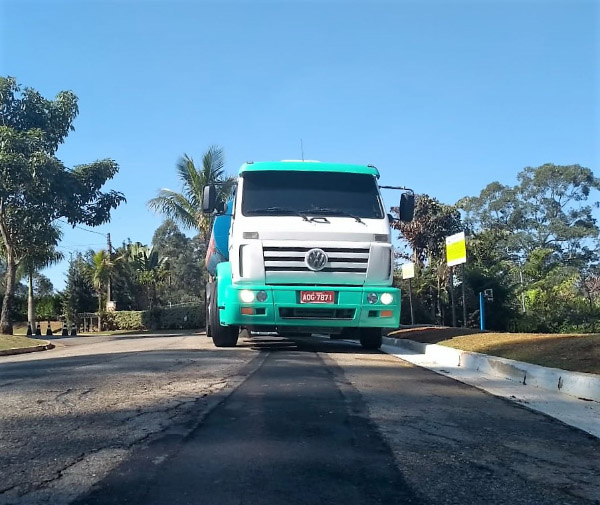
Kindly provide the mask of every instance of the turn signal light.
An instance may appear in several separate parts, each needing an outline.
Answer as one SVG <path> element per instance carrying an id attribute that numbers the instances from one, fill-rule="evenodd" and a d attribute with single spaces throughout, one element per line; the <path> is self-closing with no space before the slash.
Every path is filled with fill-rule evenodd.
<path id="1" fill-rule="evenodd" d="M 393 313 L 393 311 L 389 310 L 384 310 L 386 311 L 381 311 L 381 317 L 392 317 Z"/>

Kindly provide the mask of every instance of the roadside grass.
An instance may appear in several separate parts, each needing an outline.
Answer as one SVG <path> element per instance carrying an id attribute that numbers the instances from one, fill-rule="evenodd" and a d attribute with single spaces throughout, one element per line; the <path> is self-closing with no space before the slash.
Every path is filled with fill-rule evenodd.
<path id="1" fill-rule="evenodd" d="M 19 322 L 13 323 L 13 335 L 26 335 L 27 331 L 27 321 L 23 322 Z M 62 323 L 59 321 L 51 321 L 50 324 L 53 333 L 59 332 L 59 335 L 62 328 Z M 42 336 L 45 336 L 48 322 L 44 320 L 40 320 L 40 325 Z M 35 327 L 32 332 L 35 334 Z"/>
<path id="2" fill-rule="evenodd" d="M 80 336 L 108 336 L 131 335 L 154 335 L 193 334 L 201 332 L 199 329 L 188 329 L 184 330 L 176 329 L 170 330 L 106 330 L 99 332 L 82 332 L 77 334 Z"/>
<path id="3" fill-rule="evenodd" d="M 0 335 L 0 351 L 8 350 L 39 346 L 40 345 L 45 345 L 48 343 L 46 341 L 34 339 L 17 335 Z"/>
<path id="4" fill-rule="evenodd" d="M 187 330 L 106 330 L 99 332 L 78 332 L 78 336 L 107 336 L 130 335 L 158 334 L 189 333 L 197 333 L 201 331 L 200 329 L 191 329 Z M 18 322 L 13 324 L 13 331 L 14 335 L 19 335 L 26 336 L 27 328 L 27 322 Z M 50 325 L 53 332 L 53 337 L 60 337 L 62 329 L 62 322 L 58 321 L 51 321 Z M 48 321 L 40 321 L 42 336 L 45 337 Z M 70 334 L 70 326 L 68 329 Z"/>
<path id="5" fill-rule="evenodd" d="M 477 330 L 458 328 L 446 328 L 424 327 L 397 330 L 390 333 L 389 336 L 409 339 L 425 343 L 434 343 L 462 350 L 482 353 L 554 368 L 587 373 L 600 374 L 600 334 L 545 334 L 481 332 Z"/>

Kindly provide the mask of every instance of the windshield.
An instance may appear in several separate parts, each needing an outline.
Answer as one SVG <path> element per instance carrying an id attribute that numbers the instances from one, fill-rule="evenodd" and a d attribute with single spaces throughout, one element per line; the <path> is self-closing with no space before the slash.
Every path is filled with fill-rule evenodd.
<path id="1" fill-rule="evenodd" d="M 272 215 L 303 215 L 341 216 L 346 217 L 380 219 L 384 217 L 375 179 L 372 175 L 348 173 L 291 171 L 244 172 L 242 211 L 244 216 Z"/>

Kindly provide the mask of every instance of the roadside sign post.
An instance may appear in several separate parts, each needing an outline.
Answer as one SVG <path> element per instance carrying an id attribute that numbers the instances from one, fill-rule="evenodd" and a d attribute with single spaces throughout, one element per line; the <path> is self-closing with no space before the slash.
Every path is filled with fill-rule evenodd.
<path id="1" fill-rule="evenodd" d="M 454 267 L 450 267 L 450 275 L 451 295 L 452 317 L 452 326 L 455 327 L 457 326 L 456 315 L 455 297 L 454 274 Z"/>
<path id="2" fill-rule="evenodd" d="M 485 309 L 484 296 L 482 292 L 479 293 L 480 313 L 480 327 L 481 331 L 485 331 Z"/>
<path id="3" fill-rule="evenodd" d="M 402 265 L 402 275 L 403 279 L 408 279 L 409 291 L 409 299 L 411 319 L 411 325 L 415 325 L 414 318 L 414 314 L 412 298 L 412 279 L 414 276 L 414 263 L 406 263 Z"/>
<path id="4" fill-rule="evenodd" d="M 462 298 L 463 318 L 463 327 L 467 327 L 467 313 L 465 299 L 466 301 L 465 288 L 465 263 L 461 263 L 461 271 L 462 281 L 461 285 L 462 289 Z"/>
<path id="5" fill-rule="evenodd" d="M 456 234 L 446 237 L 446 248 L 447 264 L 451 269 L 451 287 L 452 309 L 453 326 L 456 326 L 456 312 L 454 290 L 454 266 L 461 264 L 462 266 L 462 280 L 463 326 L 466 326 L 466 307 L 465 286 L 464 265 L 466 262 L 466 241 L 464 231 Z"/>
<path id="6" fill-rule="evenodd" d="M 489 300 L 489 301 L 493 302 L 493 289 L 489 288 L 490 289 L 484 289 L 484 291 L 479 293 L 480 309 L 480 327 L 481 331 L 485 331 L 485 300 Z"/>

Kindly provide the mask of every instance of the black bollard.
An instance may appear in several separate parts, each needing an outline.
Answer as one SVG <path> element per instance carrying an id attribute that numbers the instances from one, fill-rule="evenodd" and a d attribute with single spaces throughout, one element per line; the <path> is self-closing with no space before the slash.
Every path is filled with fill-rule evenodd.
<path id="1" fill-rule="evenodd" d="M 50 321 L 48 321 L 46 333 L 46 336 L 53 336 L 53 333 L 51 328 Z"/>
<path id="2" fill-rule="evenodd" d="M 35 335 L 37 336 L 41 336 L 41 329 L 39 321 L 38 323 L 37 321 Z"/>
<path id="3" fill-rule="evenodd" d="M 28 326 L 26 335 L 28 336 L 32 336 L 33 335 L 32 326 L 31 328 L 31 324 L 32 323 L 28 322 Z"/>
<path id="4" fill-rule="evenodd" d="M 70 336 L 77 336 L 76 326 L 73 322 L 72 326 Z"/>
<path id="5" fill-rule="evenodd" d="M 68 336 L 69 334 L 66 322 L 63 321 L 62 331 L 61 336 Z"/>

